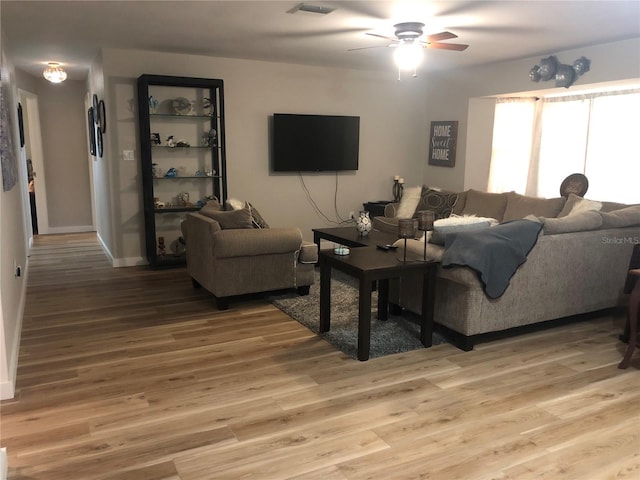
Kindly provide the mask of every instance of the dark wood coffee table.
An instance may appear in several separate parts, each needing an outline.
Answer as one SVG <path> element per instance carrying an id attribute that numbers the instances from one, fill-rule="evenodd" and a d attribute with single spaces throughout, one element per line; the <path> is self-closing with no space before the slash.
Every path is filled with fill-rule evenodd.
<path id="1" fill-rule="evenodd" d="M 331 241 L 346 246 L 351 247 L 374 246 L 379 245 L 392 244 L 399 239 L 398 234 L 393 234 L 376 230 L 372 230 L 365 236 L 360 235 L 354 226 L 348 227 L 324 228 L 317 229 L 313 229 L 314 237 L 314 241 L 318 246 L 318 251 L 320 251 L 321 239 Z"/>
<path id="2" fill-rule="evenodd" d="M 357 278 L 359 282 L 358 345 L 358 360 L 365 361 L 369 359 L 371 323 L 371 295 L 374 281 L 378 281 L 378 320 L 388 320 L 388 301 L 389 279 L 399 277 L 404 273 L 415 271 L 422 272 L 424 276 L 422 298 L 421 324 L 420 339 L 424 347 L 430 347 L 432 343 L 435 286 L 437 262 L 425 262 L 409 255 L 406 263 L 399 259 L 400 251 L 384 251 L 372 246 L 351 249 L 350 254 L 345 256 L 335 255 L 332 250 L 322 250 L 319 255 L 320 273 L 320 332 L 330 331 L 331 271 L 334 268 Z"/>

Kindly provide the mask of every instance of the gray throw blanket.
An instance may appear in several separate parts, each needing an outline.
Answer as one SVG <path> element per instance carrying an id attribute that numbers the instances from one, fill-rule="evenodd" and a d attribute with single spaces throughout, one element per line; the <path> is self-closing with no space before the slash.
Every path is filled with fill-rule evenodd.
<path id="1" fill-rule="evenodd" d="M 496 299 L 501 296 L 508 286 L 511 278 L 521 264 L 525 262 L 528 254 L 536 243 L 540 231 L 543 227 L 543 223 L 527 220 L 514 220 L 489 228 L 469 232 L 449 233 L 445 239 L 445 250 L 442 260 L 443 267 L 468 266 L 477 272 L 484 286 L 484 290 L 488 297 Z"/>

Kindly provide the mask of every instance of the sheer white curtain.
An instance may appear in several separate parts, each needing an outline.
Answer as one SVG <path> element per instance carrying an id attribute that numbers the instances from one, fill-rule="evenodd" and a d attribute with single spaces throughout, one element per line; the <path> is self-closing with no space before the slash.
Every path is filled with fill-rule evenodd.
<path id="1" fill-rule="evenodd" d="M 628 95 L 613 95 L 597 97 L 593 99 L 587 149 L 585 174 L 591 182 L 587 196 L 594 199 L 605 199 L 625 203 L 640 203 L 640 92 Z"/>
<path id="2" fill-rule="evenodd" d="M 491 160 L 488 191 L 497 193 L 509 191 L 514 191 L 524 194 L 526 189 L 532 145 L 536 98 L 504 98 L 497 101 L 495 110 Z"/>
<path id="3" fill-rule="evenodd" d="M 543 100 L 541 119 L 540 147 L 537 162 L 538 178 L 536 196 L 547 198 L 560 196 L 559 188 L 564 178 L 573 173 L 584 173 L 585 160 L 589 122 L 589 115 L 590 101 L 585 98 L 569 101 L 558 99 Z"/>
<path id="4" fill-rule="evenodd" d="M 623 91 L 544 99 L 538 102 L 530 98 L 507 99 L 496 104 L 492 155 L 488 190 L 493 192 L 514 191 L 542 197 L 557 197 L 562 180 L 572 173 L 584 173 L 589 180 L 588 198 L 626 203 L 640 203 L 640 90 Z"/>

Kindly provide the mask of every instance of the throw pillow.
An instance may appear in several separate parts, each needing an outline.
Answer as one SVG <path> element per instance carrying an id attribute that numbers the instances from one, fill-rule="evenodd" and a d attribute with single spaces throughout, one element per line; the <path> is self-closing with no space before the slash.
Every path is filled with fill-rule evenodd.
<path id="1" fill-rule="evenodd" d="M 250 202 L 247 202 L 247 206 L 250 212 L 252 218 L 252 222 L 255 228 L 259 228 L 264 229 L 270 227 L 260 214 Z"/>
<path id="2" fill-rule="evenodd" d="M 610 212 L 600 212 L 602 219 L 602 228 L 618 228 L 637 225 L 640 225 L 640 206 L 631 206 Z"/>
<path id="3" fill-rule="evenodd" d="M 509 192 L 507 195 L 507 203 L 503 219 L 503 222 L 518 219 L 522 219 L 531 214 L 537 216 L 552 218 L 557 217 L 564 205 L 566 200 L 562 197 L 548 199 L 544 198 L 539 198 L 521 195 L 515 192 Z"/>
<path id="4" fill-rule="evenodd" d="M 544 224 L 543 229 L 545 235 L 549 235 L 574 232 L 594 230 L 599 229 L 603 221 L 601 214 L 596 211 L 584 211 L 578 213 L 558 218 L 544 218 L 543 220 Z"/>
<path id="5" fill-rule="evenodd" d="M 415 211 L 426 210 L 434 212 L 436 219 L 441 219 L 448 218 L 452 213 L 454 207 L 459 197 L 459 194 L 454 192 L 448 192 L 437 189 L 424 186 L 422 189 L 420 200 L 418 205 Z"/>
<path id="6" fill-rule="evenodd" d="M 216 201 L 209 201 L 201 208 L 200 213 L 206 214 L 205 213 L 205 212 L 210 211 L 222 211 L 224 207 L 219 203 Z"/>
<path id="7" fill-rule="evenodd" d="M 417 207 L 420 200 L 420 195 L 423 187 L 418 186 L 416 187 L 411 187 L 405 188 L 401 199 L 400 204 L 397 210 L 397 218 L 412 218 L 415 212 Z"/>
<path id="8" fill-rule="evenodd" d="M 567 216 L 572 214 L 576 214 L 581 212 L 595 210 L 593 211 L 598 211 L 602 209 L 602 204 L 601 202 L 585 199 L 574 194 L 570 193 L 568 197 L 564 206 L 561 211 L 558 215 L 558 218 Z"/>
<path id="9" fill-rule="evenodd" d="M 226 200 L 225 205 L 225 210 L 240 210 L 246 207 L 246 203 L 238 199 L 231 198 Z"/>
<path id="10" fill-rule="evenodd" d="M 507 195 L 504 193 L 489 193 L 471 189 L 466 192 L 466 200 L 463 213 L 466 214 L 474 214 L 479 216 L 497 219 L 498 221 L 502 221 L 505 212 L 507 201 Z"/>
<path id="11" fill-rule="evenodd" d="M 209 210 L 201 209 L 200 213 L 218 222 L 222 229 L 237 229 L 254 228 L 251 219 L 251 215 L 248 209 L 234 210 Z"/>
<path id="12" fill-rule="evenodd" d="M 448 234 L 466 231 L 472 231 L 487 228 L 497 223 L 494 219 L 483 217 L 477 217 L 473 215 L 465 216 L 455 216 L 455 215 L 448 218 L 435 221 L 433 233 L 429 241 L 435 244 L 444 245 L 446 237 Z"/>

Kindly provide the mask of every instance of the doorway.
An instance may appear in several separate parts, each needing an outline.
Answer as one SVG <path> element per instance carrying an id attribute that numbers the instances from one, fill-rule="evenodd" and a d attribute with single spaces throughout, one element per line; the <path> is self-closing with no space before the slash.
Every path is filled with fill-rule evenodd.
<path id="1" fill-rule="evenodd" d="M 49 233 L 49 224 L 46 198 L 46 184 L 40 122 L 38 100 L 38 96 L 30 92 L 18 89 L 19 100 L 22 108 L 24 135 L 24 147 L 27 164 L 29 200 L 31 205 L 32 231 L 33 235 Z"/>

